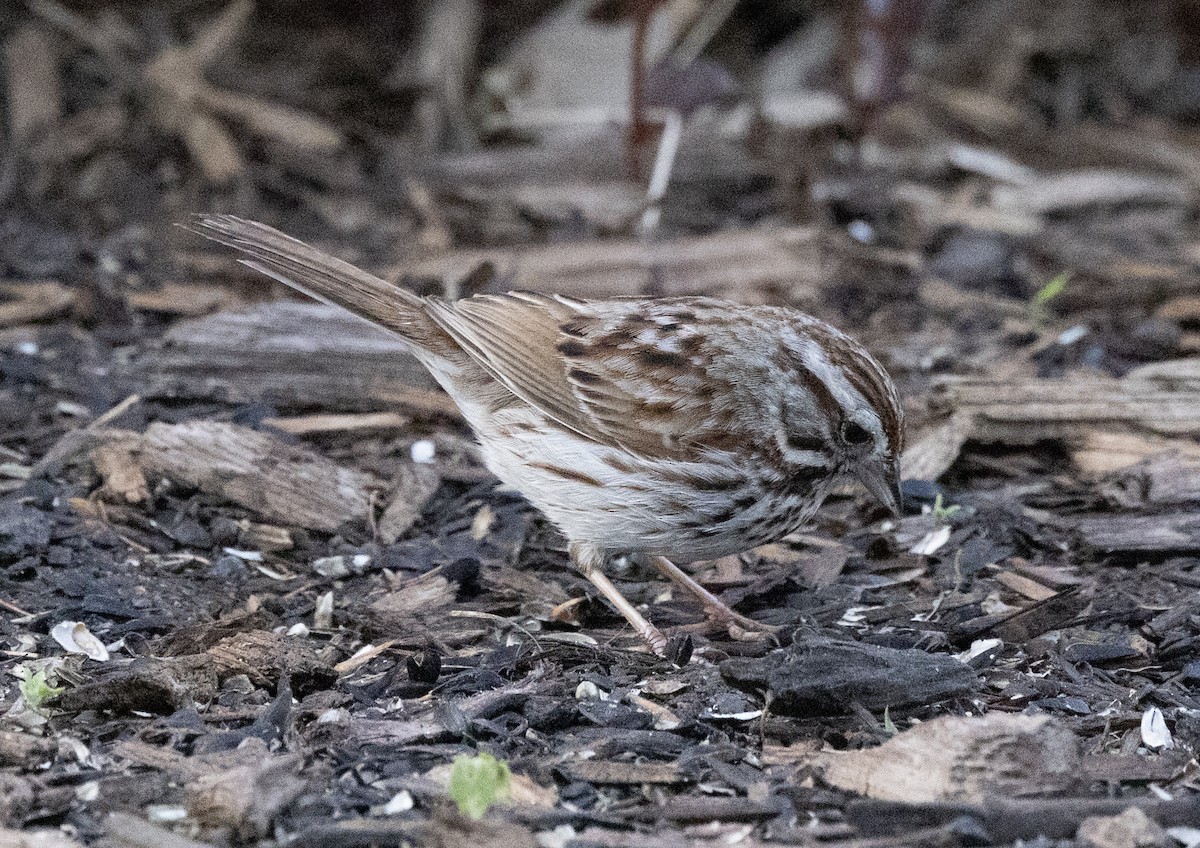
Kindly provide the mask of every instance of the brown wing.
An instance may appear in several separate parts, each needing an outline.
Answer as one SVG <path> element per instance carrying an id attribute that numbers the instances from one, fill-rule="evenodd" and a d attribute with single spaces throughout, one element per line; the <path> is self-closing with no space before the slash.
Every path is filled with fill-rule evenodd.
<path id="1" fill-rule="evenodd" d="M 683 455 L 703 430 L 721 425 L 713 411 L 704 361 L 704 338 L 695 326 L 695 308 L 708 306 L 699 299 L 652 301 L 607 301 L 600 304 L 529 294 L 513 294 L 499 297 L 476 297 L 454 303 L 432 302 L 426 306 L 430 317 L 503 386 L 565 427 L 595 441 L 618 446 L 642 455 Z"/>

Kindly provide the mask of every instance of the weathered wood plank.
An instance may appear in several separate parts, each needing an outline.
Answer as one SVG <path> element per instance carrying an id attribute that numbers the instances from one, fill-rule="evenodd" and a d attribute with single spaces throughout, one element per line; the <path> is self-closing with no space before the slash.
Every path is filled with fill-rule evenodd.
<path id="1" fill-rule="evenodd" d="M 225 312 L 175 325 L 165 336 L 159 348 L 143 356 L 133 365 L 147 381 L 149 397 L 215 398 L 238 403 L 261 402 L 287 408 L 351 411 L 377 410 L 400 406 L 428 414 L 455 415 L 455 408 L 399 338 L 332 306 L 276 301 L 239 312 Z"/>

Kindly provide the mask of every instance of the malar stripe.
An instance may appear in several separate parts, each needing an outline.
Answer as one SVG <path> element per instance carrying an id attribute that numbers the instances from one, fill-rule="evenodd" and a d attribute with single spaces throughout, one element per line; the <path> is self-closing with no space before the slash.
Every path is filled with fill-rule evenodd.
<path id="1" fill-rule="evenodd" d="M 814 467 L 794 466 L 789 468 L 779 488 L 786 493 L 806 499 L 811 497 L 815 486 L 819 481 L 827 477 L 829 472 L 823 467 Z"/>

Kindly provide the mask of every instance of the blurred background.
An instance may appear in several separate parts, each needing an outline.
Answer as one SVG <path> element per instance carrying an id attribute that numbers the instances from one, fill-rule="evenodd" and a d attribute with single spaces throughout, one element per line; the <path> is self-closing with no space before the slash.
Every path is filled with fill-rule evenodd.
<path id="1" fill-rule="evenodd" d="M 115 374 L 180 320 L 289 295 L 174 225 L 198 210 L 258 218 L 421 291 L 456 295 L 517 287 L 583 296 L 697 294 L 800 306 L 859 334 L 897 375 L 919 426 L 931 376 L 944 372 L 1009 378 L 1061 376 L 1075 369 L 1111 375 L 1200 350 L 1200 242 L 1196 223 L 1200 168 L 1200 2 L 1128 0 L 864 0 L 854 2 L 646 0 L 447 0 L 443 2 L 80 2 L 3 0 L 0 33 L 0 323 L 8 348 L 72 326 L 70 361 Z M 130 385 L 91 379 L 70 389 L 81 404 L 97 413 L 121 399 Z M 9 430 L 24 431 L 34 408 L 20 403 L 9 410 Z M 51 435 L 21 435 L 45 448 Z"/>
<path id="2" fill-rule="evenodd" d="M 1078 351 L 1091 365 L 1114 373 L 1185 346 L 1197 309 L 1171 299 L 1197 288 L 1196 190 L 1200 176 L 1200 2 L 1101 0 L 1042 3 L 1001 0 L 872 0 L 833 2 L 447 0 L 443 2 L 77 2 L 5 0 L 2 8 L 0 274 L 8 281 L 52 279 L 69 288 L 75 314 L 117 340 L 138 338 L 146 321 L 137 302 L 163 307 L 163 284 L 239 284 L 235 267 L 171 225 L 194 211 L 228 211 L 263 220 L 397 278 L 411 274 L 456 287 L 478 258 L 467 249 L 491 248 L 499 274 L 466 284 L 553 289 L 575 294 L 708 293 L 750 301 L 779 300 L 830 313 L 852 327 L 882 321 L 901 366 L 929 345 L 948 290 L 987 295 L 957 320 L 987 323 L 1040 298 L 1050 315 L 1078 311 L 1107 342 Z M 660 257 L 621 249 L 693 238 L 684 254 L 709 257 L 698 270 L 670 251 Z M 529 248 L 601 241 L 580 275 L 567 248 L 521 257 Z M 218 295 L 192 292 L 192 312 Z M 246 278 L 241 295 L 266 290 Z"/>

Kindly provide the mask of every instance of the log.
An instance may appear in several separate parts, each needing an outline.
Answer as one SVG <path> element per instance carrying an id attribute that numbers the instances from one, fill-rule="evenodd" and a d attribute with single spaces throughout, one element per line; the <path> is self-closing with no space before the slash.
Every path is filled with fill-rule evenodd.
<path id="1" fill-rule="evenodd" d="M 147 396 L 198 399 L 217 399 L 237 403 L 261 402 L 287 408 L 351 411 L 375 411 L 398 405 L 428 415 L 457 415 L 456 408 L 396 336 L 366 323 L 342 310 L 321 304 L 273 302 L 239 312 L 225 312 L 175 325 L 164 337 L 161 344 L 135 362 L 134 367 L 148 383 Z"/>
<path id="2" fill-rule="evenodd" d="M 1084 542 L 1095 549 L 1108 552 L 1143 553 L 1188 552 L 1200 551 L 1200 518 L 1193 510 L 1182 513 L 1146 516 L 1110 515 L 1081 519 L 1076 526 Z"/>
<path id="3" fill-rule="evenodd" d="M 966 441 L 1028 446 L 1044 440 L 1062 441 L 1086 451 L 1094 447 L 1096 431 L 1108 433 L 1134 433 L 1146 437 L 1141 443 L 1159 448 L 1171 445 L 1159 436 L 1174 437 L 1183 446 L 1200 433 L 1200 358 L 1155 364 L 1136 369 L 1122 379 L 1077 376 L 1060 379 L 993 379 L 970 377 L 946 377 L 934 384 L 929 407 L 942 418 L 906 449 L 902 461 L 906 478 L 935 479 L 950 468 Z"/>
<path id="4" fill-rule="evenodd" d="M 159 474 L 251 509 L 268 520 L 291 527 L 332 531 L 353 520 L 367 521 L 371 510 L 370 492 L 382 485 L 369 475 L 340 467 L 325 457 L 306 448 L 285 443 L 266 434 L 227 423 L 194 421 L 175 425 L 153 423 L 143 434 L 114 432 L 109 439 L 143 470 Z"/>

